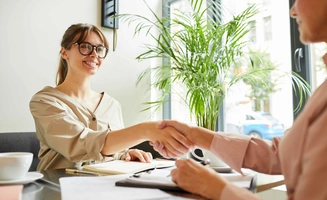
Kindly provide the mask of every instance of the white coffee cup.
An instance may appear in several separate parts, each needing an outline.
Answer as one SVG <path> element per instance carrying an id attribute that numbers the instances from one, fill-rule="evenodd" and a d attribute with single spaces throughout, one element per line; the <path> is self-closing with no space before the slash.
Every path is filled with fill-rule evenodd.
<path id="1" fill-rule="evenodd" d="M 23 179 L 26 175 L 32 163 L 33 158 L 33 154 L 28 152 L 9 152 L 5 153 L 0 153 L 0 180 L 16 180 Z"/>
<path id="2" fill-rule="evenodd" d="M 203 150 L 198 148 L 196 148 L 192 151 L 191 152 L 191 159 L 192 157 L 196 159 L 196 160 L 203 161 L 204 161 L 208 159 L 210 160 L 210 162 L 209 166 L 212 167 L 227 167 L 228 165 L 220 159 L 214 154 L 211 152 L 207 150 Z M 201 152 L 202 150 L 202 153 L 198 153 Z M 198 155 L 201 154 L 203 155 Z"/>

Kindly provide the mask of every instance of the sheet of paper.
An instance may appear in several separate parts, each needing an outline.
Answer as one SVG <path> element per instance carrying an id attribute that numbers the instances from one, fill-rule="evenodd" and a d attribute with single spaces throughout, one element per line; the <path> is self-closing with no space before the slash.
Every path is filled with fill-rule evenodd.
<path id="1" fill-rule="evenodd" d="M 139 177 L 134 177 L 132 176 L 127 178 L 128 181 L 138 183 L 136 182 L 143 183 L 152 183 L 157 185 L 161 184 L 169 186 L 169 185 L 173 186 L 177 186 L 172 180 L 170 176 L 171 169 L 165 170 L 167 169 L 156 169 L 152 171 L 149 172 L 151 173 L 146 173 L 142 175 Z"/>
<path id="2" fill-rule="evenodd" d="M 158 168 L 174 166 L 175 165 L 175 161 L 160 161 L 154 160 L 150 163 L 134 162 L 132 161 L 128 162 L 121 160 L 115 160 L 113 161 L 90 165 L 85 165 L 84 164 L 83 169 L 93 171 L 111 174 L 121 174 L 134 173 L 145 170 L 153 168 Z"/>
<path id="3" fill-rule="evenodd" d="M 170 199 L 171 195 L 158 189 L 133 188 L 125 187 L 119 187 L 115 186 L 115 182 L 126 178 L 131 175 L 113 175 L 111 176 L 89 177 L 70 177 L 60 178 L 61 196 L 62 200 L 88 200 L 92 199 L 101 200 L 115 199 L 124 200 L 136 200 L 159 199 Z"/>

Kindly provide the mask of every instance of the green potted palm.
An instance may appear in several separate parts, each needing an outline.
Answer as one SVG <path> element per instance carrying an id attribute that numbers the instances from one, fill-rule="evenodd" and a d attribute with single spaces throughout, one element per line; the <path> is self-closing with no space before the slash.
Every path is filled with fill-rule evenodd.
<path id="1" fill-rule="evenodd" d="M 220 7 L 220 4 L 215 1 L 205 6 L 203 6 L 206 1 L 200 0 L 188 0 L 192 11 L 186 12 L 179 10 L 173 15 L 176 16 L 172 19 L 159 16 L 147 5 L 156 20 L 154 21 L 140 15 L 126 14 L 120 15 L 122 22 L 137 23 L 134 34 L 138 34 L 144 31 L 149 36 L 155 41 L 155 45 L 146 44 L 146 51 L 136 58 L 139 60 L 158 58 L 165 60 L 161 65 L 145 70 L 138 78 L 138 83 L 151 74 L 156 74 L 151 85 L 163 93 L 157 101 L 147 102 L 150 106 L 160 106 L 165 102 L 166 96 L 174 92 L 171 89 L 173 84 L 179 84 L 186 89 L 186 94 L 182 97 L 188 107 L 190 112 L 195 118 L 197 125 L 214 131 L 219 111 L 225 98 L 227 92 L 232 85 L 239 81 L 244 79 L 250 84 L 263 85 L 267 84 L 266 80 L 270 77 L 270 72 L 276 68 L 268 65 L 260 68 L 252 66 L 247 67 L 245 71 L 241 73 L 235 74 L 235 70 L 243 63 L 247 63 L 251 59 L 245 51 L 248 42 L 246 35 L 249 31 L 249 21 L 257 12 L 256 6 L 251 6 L 225 23 L 215 20 L 216 19 L 222 19 L 221 15 L 214 12 L 214 8 Z M 305 87 L 305 83 L 297 76 L 293 76 L 294 80 L 301 88 Z M 159 34 L 152 34 L 152 30 L 156 30 Z M 303 92 L 300 92 L 302 100 L 302 96 Z"/>

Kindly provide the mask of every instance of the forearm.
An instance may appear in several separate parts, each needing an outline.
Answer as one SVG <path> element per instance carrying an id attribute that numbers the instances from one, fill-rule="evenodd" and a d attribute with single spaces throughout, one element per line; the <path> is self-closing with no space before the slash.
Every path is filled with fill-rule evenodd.
<path id="1" fill-rule="evenodd" d="M 201 148 L 203 148 L 209 150 L 215 133 L 213 131 L 200 127 L 192 127 L 191 134 L 191 138 L 189 138 L 195 145 Z"/>
<path id="2" fill-rule="evenodd" d="M 148 129 L 144 127 L 146 125 L 142 124 L 138 124 L 133 126 L 119 130 L 109 132 L 105 140 L 105 143 L 103 148 L 101 152 L 104 155 L 110 155 L 115 153 L 126 149 L 136 145 L 144 141 L 152 139 Z"/>

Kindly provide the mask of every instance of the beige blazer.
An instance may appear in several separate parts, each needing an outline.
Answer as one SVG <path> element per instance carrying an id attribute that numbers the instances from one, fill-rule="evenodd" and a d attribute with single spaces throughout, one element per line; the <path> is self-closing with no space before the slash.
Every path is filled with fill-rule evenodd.
<path id="1" fill-rule="evenodd" d="M 39 156 L 40 162 L 38 166 L 38 170 L 72 167 L 82 164 L 83 162 L 96 161 L 104 161 L 105 159 L 100 152 L 102 150 L 106 137 L 110 130 L 116 130 L 124 128 L 120 103 L 105 93 L 104 93 L 101 101 L 97 108 L 94 112 L 90 111 L 76 100 L 54 88 L 47 86 L 33 96 L 30 102 L 30 110 L 35 122 L 36 133 L 40 143 L 40 149 Z"/>

